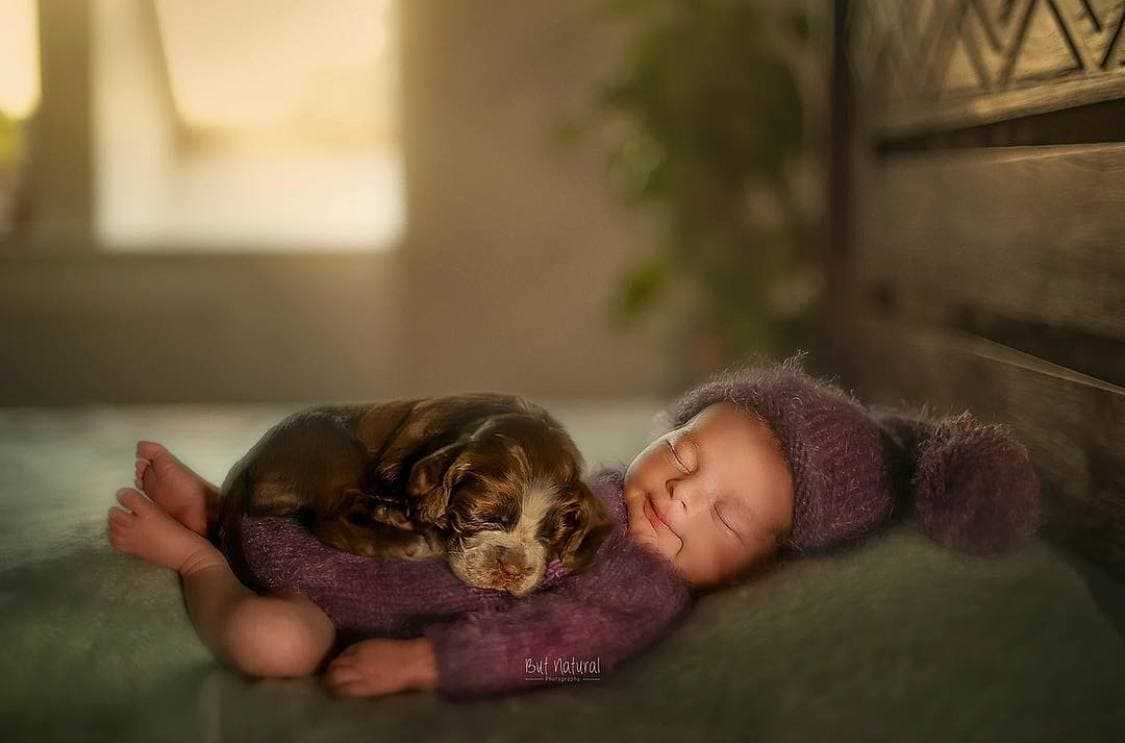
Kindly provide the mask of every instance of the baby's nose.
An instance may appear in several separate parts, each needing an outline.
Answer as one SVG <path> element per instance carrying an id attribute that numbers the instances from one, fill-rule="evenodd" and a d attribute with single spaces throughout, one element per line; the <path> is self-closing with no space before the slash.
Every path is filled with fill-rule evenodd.
<path id="1" fill-rule="evenodd" d="M 694 504 L 697 499 L 693 498 L 689 492 L 689 488 L 682 483 L 674 485 L 669 484 L 668 489 L 670 501 L 670 506 L 675 509 L 684 511 L 688 510 L 688 504 L 690 500 Z"/>

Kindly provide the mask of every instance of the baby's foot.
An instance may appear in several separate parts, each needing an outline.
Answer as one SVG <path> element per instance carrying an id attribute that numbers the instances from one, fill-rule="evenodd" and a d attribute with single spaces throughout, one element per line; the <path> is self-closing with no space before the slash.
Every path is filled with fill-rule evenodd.
<path id="1" fill-rule="evenodd" d="M 117 499 L 125 508 L 113 506 L 108 513 L 108 539 L 115 550 L 136 556 L 150 563 L 175 570 L 183 575 L 188 575 L 206 567 L 225 564 L 225 557 L 206 539 L 180 523 L 134 488 L 122 488 L 117 493 Z"/>
<path id="2" fill-rule="evenodd" d="M 135 487 L 141 490 L 167 513 L 196 533 L 206 536 L 207 530 L 206 499 L 210 487 L 204 479 L 178 460 L 163 446 L 155 442 L 139 441 L 136 448 Z"/>

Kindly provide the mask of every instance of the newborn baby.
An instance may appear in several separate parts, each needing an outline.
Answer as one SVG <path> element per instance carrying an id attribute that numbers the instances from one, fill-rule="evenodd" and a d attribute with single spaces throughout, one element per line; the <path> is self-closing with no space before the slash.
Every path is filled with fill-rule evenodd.
<path id="1" fill-rule="evenodd" d="M 339 645 L 355 642 L 329 662 L 324 680 L 334 693 L 370 697 L 408 689 L 435 689 L 452 698 L 515 691 L 567 680 L 568 668 L 600 675 L 665 635 L 689 607 L 695 594 L 727 585 L 781 552 L 795 554 L 856 540 L 887 522 L 899 501 L 914 506 L 922 530 L 941 543 L 982 555 L 1005 551 L 1034 530 L 1038 513 L 1038 484 L 1024 449 L 999 428 L 980 425 L 967 416 L 936 422 L 898 416 L 876 416 L 841 391 L 804 375 L 795 359 L 778 366 L 732 370 L 688 392 L 667 411 L 668 430 L 625 465 L 603 469 L 591 478 L 591 491 L 604 501 L 616 525 L 585 572 L 572 573 L 554 563 L 540 589 L 526 598 L 465 586 L 439 561 L 375 561 L 324 546 L 293 521 L 245 518 L 237 544 L 221 540 L 226 556 L 205 539 L 204 497 L 209 486 L 156 444 L 139 445 L 138 482 L 148 496 L 123 488 L 109 517 L 109 536 L 114 548 L 179 571 L 189 612 L 202 639 L 230 666 L 253 676 L 294 676 L 316 672 Z M 255 595 L 239 579 L 270 595 Z"/>

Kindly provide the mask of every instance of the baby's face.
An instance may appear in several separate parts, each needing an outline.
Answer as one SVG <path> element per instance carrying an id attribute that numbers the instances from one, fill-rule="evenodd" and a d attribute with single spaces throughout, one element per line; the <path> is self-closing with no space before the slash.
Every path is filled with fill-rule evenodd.
<path id="1" fill-rule="evenodd" d="M 767 425 L 726 402 L 707 407 L 687 423 L 650 443 L 631 463 L 625 475 L 625 496 L 631 537 L 669 559 L 681 575 L 696 587 L 716 586 L 777 551 L 777 535 L 789 529 L 792 523 L 793 493 L 791 472 Z"/>

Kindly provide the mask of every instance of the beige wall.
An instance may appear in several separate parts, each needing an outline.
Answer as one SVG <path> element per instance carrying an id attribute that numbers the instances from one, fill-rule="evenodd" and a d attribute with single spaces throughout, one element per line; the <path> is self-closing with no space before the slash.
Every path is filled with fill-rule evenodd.
<path id="1" fill-rule="evenodd" d="M 615 40 L 593 11 L 598 2 L 505 1 L 403 2 L 404 97 L 410 221 L 404 245 L 392 254 L 348 256 L 100 255 L 77 229 L 40 231 L 38 240 L 0 247 L 0 404 L 93 401 L 360 399 L 467 389 L 506 389 L 544 396 L 663 395 L 676 372 L 663 357 L 655 334 L 620 337 L 608 330 L 606 303 L 615 274 L 629 256 L 647 248 L 642 219 L 615 206 L 603 183 L 604 157 L 592 143 L 566 150 L 551 135 L 563 114 L 577 106 L 612 58 Z M 76 163 L 84 159 L 81 127 L 66 129 L 65 121 L 85 118 L 71 107 L 42 111 Z M 44 183 L 58 184 L 66 165 L 57 163 Z M 74 81 L 46 79 L 59 93 Z"/>
<path id="2" fill-rule="evenodd" d="M 641 394 L 657 388 L 666 377 L 665 363 L 636 339 L 617 338 L 607 333 L 607 291 L 625 256 L 644 247 L 638 218 L 614 207 L 604 185 L 604 156 L 593 145 L 563 148 L 551 138 L 563 112 L 578 109 L 615 52 L 612 35 L 594 10 L 605 3 L 510 2 L 435 2 L 410 4 L 407 19 L 406 125 L 410 175 L 411 244 L 406 256 L 410 274 L 409 320 L 418 382 L 442 388 L 456 385 L 540 388 L 558 393 Z"/>

